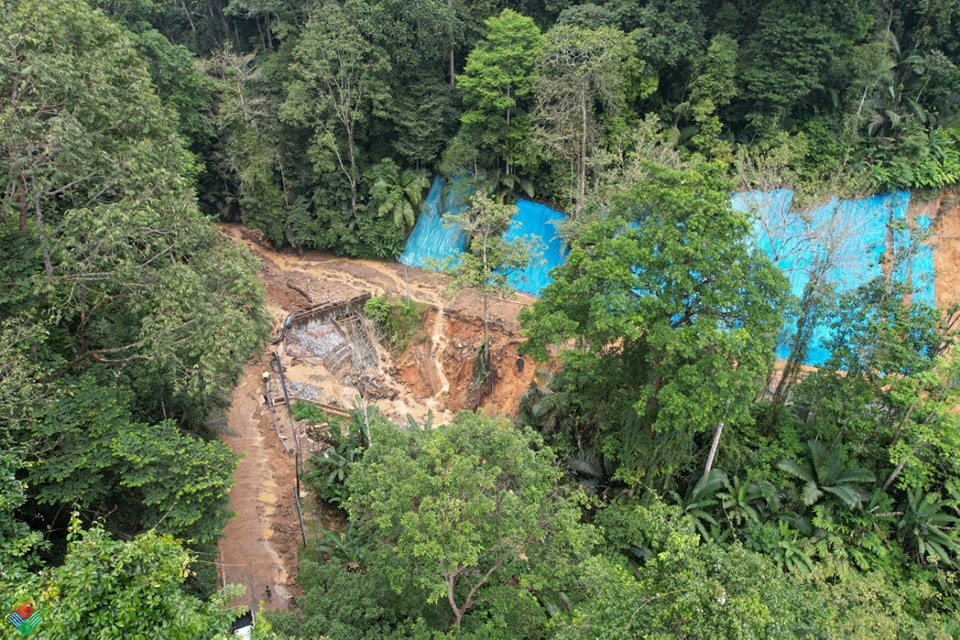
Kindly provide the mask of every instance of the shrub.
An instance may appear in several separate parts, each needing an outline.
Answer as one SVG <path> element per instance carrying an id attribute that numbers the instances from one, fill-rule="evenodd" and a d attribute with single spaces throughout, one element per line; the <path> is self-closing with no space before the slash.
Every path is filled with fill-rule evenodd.
<path id="1" fill-rule="evenodd" d="M 364 305 L 364 312 L 373 321 L 386 343 L 393 349 L 401 352 L 405 350 L 421 326 L 428 306 L 405 299 L 390 299 L 384 296 L 370 298 Z"/>

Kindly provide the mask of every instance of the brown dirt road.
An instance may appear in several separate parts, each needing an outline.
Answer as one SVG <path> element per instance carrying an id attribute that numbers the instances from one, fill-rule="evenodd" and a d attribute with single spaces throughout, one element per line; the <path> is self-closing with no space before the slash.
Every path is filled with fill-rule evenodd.
<path id="1" fill-rule="evenodd" d="M 294 485 L 294 461 L 285 454 L 274 431 L 269 411 L 260 399 L 263 392 L 261 364 L 251 364 L 246 367 L 242 381 L 234 391 L 233 402 L 228 414 L 228 426 L 231 432 L 221 437 L 234 450 L 244 454 L 235 474 L 235 484 L 231 492 L 230 508 L 236 515 L 225 527 L 220 546 L 221 577 L 225 583 L 244 584 L 247 594 L 235 602 L 256 611 L 261 600 L 267 610 L 287 609 L 295 583 L 296 555 L 299 531 L 293 497 L 291 490 Z"/>

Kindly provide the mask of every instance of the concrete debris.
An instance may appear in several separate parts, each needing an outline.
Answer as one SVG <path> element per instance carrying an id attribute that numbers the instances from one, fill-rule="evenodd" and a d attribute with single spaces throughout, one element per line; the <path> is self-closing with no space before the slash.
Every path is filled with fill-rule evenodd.
<path id="1" fill-rule="evenodd" d="M 288 380 L 287 383 L 288 391 L 292 397 L 300 398 L 308 400 L 320 401 L 320 390 L 317 386 L 307 383 L 292 380 Z"/>

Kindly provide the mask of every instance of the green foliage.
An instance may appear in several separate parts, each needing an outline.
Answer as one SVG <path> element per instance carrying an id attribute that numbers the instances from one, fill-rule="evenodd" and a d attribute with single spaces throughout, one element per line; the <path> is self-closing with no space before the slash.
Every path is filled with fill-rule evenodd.
<path id="1" fill-rule="evenodd" d="M 0 586 L 5 592 L 20 589 L 19 585 L 27 579 L 29 570 L 40 563 L 39 552 L 49 547 L 49 542 L 45 541 L 42 532 L 32 531 L 28 525 L 16 518 L 16 512 L 27 500 L 25 492 L 26 485 L 14 475 L 19 462 L 12 453 L 4 451 L 0 455 L 0 534 Z"/>
<path id="2" fill-rule="evenodd" d="M 631 34 L 637 43 L 641 58 L 652 64 L 658 72 L 679 66 L 699 48 L 704 45 L 704 16 L 694 0 L 657 0 L 641 5 L 625 0 L 616 0 L 605 4 L 618 14 L 623 29 Z"/>
<path id="3" fill-rule="evenodd" d="M 197 437 L 211 413 L 226 406 L 244 360 L 263 345 L 269 326 L 262 308 L 263 292 L 250 253 L 225 239 L 199 212 L 192 186 L 198 169 L 177 130 L 201 140 L 206 134 L 198 105 L 207 103 L 204 81 L 193 72 L 191 55 L 141 24 L 127 31 L 84 2 L 31 1 L 4 5 L 0 37 L 6 44 L 0 56 L 0 85 L 8 98 L 0 108 L 0 193 L 0 219 L 4 291 L 0 298 L 0 447 L 17 455 L 14 486 L 23 490 L 24 502 L 14 492 L 4 498 L 4 516 L 10 516 L 11 571 L 34 563 L 35 538 L 20 523 L 51 527 L 49 563 L 62 560 L 64 515 L 76 507 L 86 519 L 103 518 L 111 529 L 128 538 L 149 528 L 200 545 L 215 542 L 227 517 L 226 504 L 236 457 L 225 444 Z M 173 78 L 171 68 L 185 63 L 192 67 Z M 70 625 L 60 638 L 83 633 Z M 198 627 L 187 635 L 207 633 Z"/>
<path id="4" fill-rule="evenodd" d="M 370 194 L 378 213 L 390 217 L 398 228 L 405 231 L 413 226 L 425 192 L 429 186 L 429 182 L 425 174 L 411 169 L 401 169 L 394 161 L 388 158 L 382 161 L 369 170 L 369 178 L 372 182 Z"/>
<path id="5" fill-rule="evenodd" d="M 590 539 L 589 531 L 577 524 L 577 508 L 557 490 L 560 474 L 548 449 L 542 449 L 538 437 L 504 422 L 464 413 L 457 418 L 456 424 L 425 431 L 374 430 L 373 444 L 347 481 L 352 496 L 348 505 L 351 520 L 374 535 L 376 541 L 364 564 L 383 572 L 397 595 L 408 594 L 427 605 L 448 601 L 446 625 L 479 624 L 491 614 L 493 603 L 523 597 L 549 587 L 576 554 L 584 550 Z"/>
<path id="6" fill-rule="evenodd" d="M 233 484 L 233 472 L 241 456 L 231 451 L 227 445 L 217 440 L 204 441 L 183 435 L 169 422 L 137 432 L 128 431 L 112 441 L 111 448 L 122 472 L 120 487 L 133 490 L 142 505 L 141 526 L 167 531 L 190 542 L 211 543 L 219 537 L 219 531 L 228 518 L 229 491 Z"/>
<path id="7" fill-rule="evenodd" d="M 378 330 L 382 332 L 387 343 L 398 353 L 404 352 L 411 340 L 415 339 L 422 326 L 427 309 L 425 305 L 405 299 L 389 299 L 384 296 L 376 296 L 368 300 L 364 305 L 364 312 L 375 324 Z"/>
<path id="8" fill-rule="evenodd" d="M 738 90 L 736 83 L 736 60 L 738 52 L 737 42 L 727 34 L 718 34 L 711 41 L 704 58 L 697 60 L 695 66 L 695 77 L 691 83 L 689 101 L 680 104 L 677 108 L 678 112 L 688 112 L 690 117 L 700 130 L 692 141 L 699 148 L 709 149 L 716 146 L 716 140 L 722 132 L 722 125 L 717 111 L 728 104 L 737 96 Z"/>
<path id="9" fill-rule="evenodd" d="M 302 402 L 298 401 L 293 403 L 291 407 L 291 413 L 296 421 L 305 421 L 310 424 L 315 425 L 325 421 L 330 421 L 327 415 L 315 404 L 308 402 Z"/>
<path id="10" fill-rule="evenodd" d="M 784 278 L 772 265 L 749 249 L 747 218 L 728 209 L 726 184 L 714 166 L 680 170 L 648 164 L 648 181 L 616 201 L 610 219 L 589 225 L 572 244 L 566 263 L 554 270 L 554 282 L 541 293 L 541 300 L 520 314 L 529 352 L 544 358 L 547 345 L 562 345 L 576 337 L 578 347 L 563 354 L 567 375 L 576 380 L 577 393 L 594 416 L 604 452 L 621 460 L 623 471 L 639 472 L 653 488 L 669 485 L 681 470 L 688 470 L 695 438 L 721 421 L 734 425 L 751 420 L 748 411 L 772 363 L 771 348 L 782 321 L 779 311 L 787 296 Z"/>
<path id="11" fill-rule="evenodd" d="M 447 266 L 445 270 L 451 277 L 451 286 L 455 289 L 472 288 L 482 295 L 485 302 L 490 294 L 506 295 L 512 290 L 508 282 L 508 275 L 524 267 L 530 258 L 529 241 L 519 240 L 507 241 L 502 238 L 516 212 L 516 206 L 494 202 L 482 192 L 471 197 L 469 205 L 463 213 L 447 216 L 445 223 L 451 226 L 456 225 L 468 235 L 467 251 L 458 255 L 455 263 Z M 484 320 L 486 327 L 486 314 Z"/>
<path id="12" fill-rule="evenodd" d="M 281 118 L 289 124 L 305 128 L 311 135 L 310 147 L 307 153 L 317 174 L 336 174 L 348 187 L 348 218 L 355 223 L 360 217 L 360 194 L 361 168 L 358 157 L 358 127 L 380 109 L 387 99 L 386 77 L 391 68 L 384 51 L 369 40 L 349 14 L 350 8 L 328 0 L 315 7 L 293 50 L 292 80 L 287 86 L 287 97 L 280 111 Z"/>
<path id="13" fill-rule="evenodd" d="M 350 523 L 347 528 L 341 535 L 325 529 L 323 539 L 316 547 L 316 550 L 325 553 L 349 566 L 357 569 L 364 546 L 353 523 Z"/>
<path id="14" fill-rule="evenodd" d="M 214 542 L 227 518 L 227 495 L 233 483 L 232 473 L 239 458 L 223 442 L 202 440 L 182 433 L 169 421 L 153 425 L 133 422 L 122 396 L 87 376 L 71 384 L 61 380 L 59 393 L 23 437 L 28 447 L 24 453 L 25 477 L 39 505 L 73 504 L 82 509 L 113 511 L 112 519 L 122 530 L 133 531 L 155 528 L 193 542 Z"/>
<path id="15" fill-rule="evenodd" d="M 169 536 L 149 531 L 129 541 L 114 540 L 99 526 L 82 532 L 78 519 L 71 523 L 71 539 L 64 564 L 52 570 L 44 580 L 39 596 L 45 604 L 44 621 L 35 631 L 42 638 L 79 637 L 118 638 L 148 637 L 181 638 L 218 637 L 225 633 L 236 614 L 226 603 L 241 593 L 243 589 L 232 587 L 219 592 L 207 602 L 186 595 L 180 588 L 190 571 L 192 557 Z"/>
<path id="16" fill-rule="evenodd" d="M 270 618 L 274 628 L 285 637 L 384 638 L 417 637 L 413 632 L 419 609 L 414 603 L 402 600 L 390 590 L 389 585 L 374 568 L 364 571 L 352 571 L 337 561 L 320 564 L 305 560 L 300 566 L 299 577 L 305 593 L 298 601 L 302 615 L 300 619 L 291 614 L 272 614 Z M 427 633 L 419 637 L 430 637 Z"/>
<path id="17" fill-rule="evenodd" d="M 612 133 L 623 127 L 625 121 L 616 119 L 624 111 L 628 94 L 633 86 L 639 86 L 642 94 L 651 88 L 638 81 L 635 85 L 628 81 L 643 75 L 644 63 L 637 59 L 634 43 L 621 31 L 609 28 L 589 30 L 569 25 L 557 25 L 546 34 L 542 54 L 538 66 L 539 78 L 534 86 L 536 101 L 534 117 L 537 122 L 535 140 L 551 157 L 568 163 L 572 170 L 569 184 L 575 213 L 579 215 L 586 205 L 585 197 L 592 160 L 600 146 L 601 134 L 605 128 Z"/>
<path id="18" fill-rule="evenodd" d="M 777 464 L 780 469 L 804 482 L 800 496 L 804 505 L 809 507 L 817 502 L 828 492 L 840 500 L 843 504 L 852 509 L 860 506 L 867 494 L 857 485 L 875 482 L 876 478 L 870 470 L 863 468 L 845 468 L 842 450 L 838 447 L 828 448 L 818 440 L 811 440 L 807 442 L 810 453 L 810 460 L 799 463 L 793 460 L 784 459 Z"/>
<path id="19" fill-rule="evenodd" d="M 186 47 L 172 42 L 154 28 L 130 35 L 133 43 L 146 59 L 151 78 L 161 101 L 176 113 L 179 133 L 193 146 L 198 148 L 209 140 L 214 134 L 214 128 L 206 108 L 212 102 L 213 83 L 196 68 L 194 54 Z"/>
<path id="20" fill-rule="evenodd" d="M 365 448 L 359 431 L 353 429 L 346 437 L 338 433 L 339 425 L 330 427 L 332 444 L 324 454 L 312 456 L 308 462 L 310 469 L 306 476 L 305 480 L 314 490 L 319 498 L 332 505 L 345 507 L 349 494 L 346 484 L 353 464 L 361 459 Z"/>
<path id="21" fill-rule="evenodd" d="M 463 75 L 459 79 L 459 87 L 464 97 L 464 111 L 461 119 L 463 126 L 462 134 L 468 137 L 478 149 L 485 153 L 486 166 L 503 166 L 508 175 L 515 171 L 532 168 L 537 155 L 530 144 L 532 124 L 529 114 L 532 103 L 532 90 L 537 77 L 535 66 L 540 54 L 542 39 L 540 30 L 532 19 L 521 15 L 510 9 L 504 9 L 499 16 L 486 20 L 487 34 L 468 56 Z"/>
<path id="22" fill-rule="evenodd" d="M 960 517 L 949 513 L 956 510 L 957 500 L 944 500 L 932 493 L 923 494 L 920 489 L 911 489 L 906 492 L 906 501 L 903 515 L 897 526 L 898 536 L 908 549 L 912 550 L 918 561 L 934 564 L 940 563 L 952 567 L 957 567 L 960 556 Z"/>
<path id="23" fill-rule="evenodd" d="M 585 563 L 580 580 L 588 596 L 569 611 L 550 622 L 556 638 L 576 638 L 697 637 L 701 636 L 750 638 L 783 637 L 801 634 L 816 626 L 816 619 L 804 612 L 815 602 L 798 583 L 782 573 L 769 559 L 735 545 L 700 544 L 688 520 L 673 508 L 654 501 L 649 507 L 614 505 L 599 512 L 598 519 L 612 548 L 627 552 L 641 563 L 637 567 L 616 556 L 596 556 Z"/>
<path id="24" fill-rule="evenodd" d="M 873 154 L 874 158 L 870 164 L 871 185 L 874 190 L 881 191 L 904 189 L 925 190 L 943 189 L 960 181 L 960 132 L 954 127 L 930 130 L 915 125 L 905 127 L 906 131 L 897 143 L 880 145 Z"/>
<path id="25" fill-rule="evenodd" d="M 718 636 L 956 636 L 957 488 L 960 467 L 953 329 L 924 305 L 903 306 L 900 289 L 878 281 L 847 296 L 834 295 L 822 260 L 801 303 L 794 363 L 802 361 L 805 329 L 819 313 L 837 318 L 829 366 L 803 376 L 789 368 L 769 405 L 753 404 L 769 369 L 770 341 L 789 306 L 776 275 L 747 252 L 746 220 L 725 210 L 730 172 L 739 190 L 795 188 L 795 204 L 871 190 L 948 189 L 960 180 L 956 3 L 907 0 L 898 3 L 764 0 L 754 2 L 521 0 L 515 3 L 424 1 L 278 3 L 272 0 L 95 2 L 26 0 L 4 5 L 0 40 L 0 359 L 1 581 L 25 579 L 42 564 L 40 539 L 25 523 L 59 525 L 72 504 L 127 536 L 150 527 L 210 543 L 223 520 L 232 456 L 220 445 L 190 435 L 227 404 L 241 362 L 262 344 L 267 326 L 254 264 L 199 217 L 192 187 L 199 177 L 205 210 L 262 230 L 271 243 L 392 259 L 398 254 L 435 162 L 493 188 L 492 203 L 510 202 L 522 193 L 572 210 L 570 259 L 525 321 L 532 353 L 567 346 L 560 375 L 527 394 L 525 415 L 561 452 L 565 467 L 602 502 L 617 495 L 642 502 L 595 514 L 617 555 L 599 556 L 580 566 L 571 552 L 576 509 L 563 502 L 563 523 L 544 515 L 536 527 L 510 511 L 518 527 L 545 534 L 508 559 L 472 595 L 470 589 L 496 561 L 494 537 L 509 530 L 489 523 L 483 500 L 496 500 L 484 468 L 503 453 L 490 451 L 454 469 L 467 480 L 444 483 L 425 471 L 391 478 L 406 502 L 389 505 L 403 526 L 364 520 L 329 545 L 348 561 L 304 570 L 303 614 L 278 617 L 278 628 L 305 637 L 558 637 Z M 205 605 L 181 598 L 154 570 L 180 575 L 154 533 L 124 544 L 98 538 L 97 545 L 126 560 L 127 547 L 158 561 L 138 569 L 172 605 L 156 629 L 113 631 L 75 583 L 64 610 L 80 612 L 65 635 L 129 636 L 211 637 L 225 627 L 188 624 Z M 509 263 L 475 232 L 461 284 L 495 292 Z M 405 434 L 384 430 L 387 448 L 436 460 L 444 447 L 414 426 Z M 403 304 L 372 302 L 370 312 L 391 336 L 419 324 Z M 334 449 L 320 478 L 345 501 L 352 451 Z M 69 572 L 93 566 L 108 601 L 119 593 L 105 559 L 91 549 Z M 379 438 L 373 413 L 360 406 L 350 431 L 360 445 Z M 716 468 L 704 477 L 702 457 L 723 424 Z M 480 382 L 491 372 L 486 335 L 473 367 Z M 459 507 L 473 509 L 459 520 L 430 504 Z M 463 558 L 450 601 L 441 588 Z M 801 591 L 775 567 L 806 577 Z M 650 488 L 681 506 L 656 506 Z M 901 274 L 907 254 L 893 256 L 890 268 Z M 197 74 L 191 52 L 207 57 Z M 527 484 L 509 488 L 526 501 Z"/>
<path id="26" fill-rule="evenodd" d="M 297 244 L 289 235 L 291 210 L 296 210 L 291 181 L 286 178 L 285 161 L 281 148 L 281 128 L 279 124 L 279 101 L 277 96 L 263 85 L 263 68 L 255 64 L 253 54 L 239 55 L 229 50 L 221 50 L 214 53 L 200 65 L 213 84 L 215 113 L 213 120 L 221 153 L 216 155 L 207 170 L 217 173 L 223 186 L 218 192 L 203 193 L 203 201 L 223 219 L 239 219 L 249 227 L 262 230 L 270 242 L 278 246 L 286 242 Z"/>
<path id="27" fill-rule="evenodd" d="M 146 416 L 172 415 L 186 425 L 200 425 L 210 409 L 227 407 L 231 390 L 240 375 L 242 362 L 264 342 L 269 324 L 262 308 L 263 288 L 256 276 L 257 267 L 246 250 L 224 239 L 198 213 L 195 206 L 181 200 L 108 205 L 68 212 L 53 239 L 57 248 L 51 259 L 58 276 L 51 281 L 53 304 L 74 328 L 78 362 L 120 377 L 137 394 L 136 403 Z"/>
<path id="28" fill-rule="evenodd" d="M 816 595 L 817 617 L 822 621 L 820 627 L 825 637 L 847 637 L 861 635 L 872 637 L 883 637 L 946 638 L 952 635 L 944 632 L 948 628 L 945 619 L 935 612 L 919 612 L 910 608 L 910 600 L 925 600 L 931 596 L 928 586 L 919 581 L 910 581 L 906 583 L 892 583 L 882 572 L 860 573 L 851 573 L 839 579 L 816 576 L 812 582 Z"/>

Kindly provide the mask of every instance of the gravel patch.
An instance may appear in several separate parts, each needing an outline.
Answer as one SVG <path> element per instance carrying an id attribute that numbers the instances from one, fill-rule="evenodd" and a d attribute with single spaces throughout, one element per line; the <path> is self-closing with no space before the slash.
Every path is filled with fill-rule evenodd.
<path id="1" fill-rule="evenodd" d="M 320 390 L 318 387 L 311 384 L 297 381 L 287 380 L 288 393 L 295 398 L 299 398 L 309 400 L 320 401 Z"/>
<path id="2" fill-rule="evenodd" d="M 300 329 L 291 329 L 288 333 L 286 339 L 291 343 L 299 347 L 309 353 L 319 358 L 323 358 L 343 344 L 345 339 L 335 330 L 326 332 L 320 335 Z"/>

